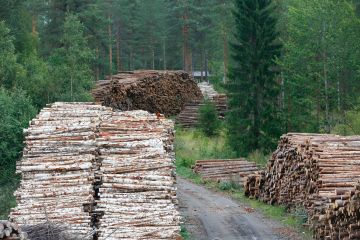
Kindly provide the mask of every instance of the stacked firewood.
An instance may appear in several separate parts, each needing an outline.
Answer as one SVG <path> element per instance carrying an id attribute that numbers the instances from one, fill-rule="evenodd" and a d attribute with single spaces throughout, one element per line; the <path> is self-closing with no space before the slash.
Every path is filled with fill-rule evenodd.
<path id="1" fill-rule="evenodd" d="M 247 161 L 244 159 L 218 159 L 214 160 L 197 160 L 193 168 L 194 172 L 201 175 L 202 179 L 207 180 L 211 180 L 220 182 L 223 181 L 227 182 L 231 181 L 243 186 L 247 176 L 248 176 L 258 170 L 258 169 L 255 163 Z"/>
<path id="2" fill-rule="evenodd" d="M 99 197 L 96 210 L 103 216 L 99 219 L 100 239 L 174 239 L 178 236 L 180 219 L 177 209 L 177 202 L 175 185 L 173 142 L 174 134 L 172 121 L 157 117 L 144 111 L 134 111 L 132 112 L 118 112 L 102 122 L 99 129 L 99 137 L 97 141 L 99 148 L 101 163 L 98 179 Z"/>
<path id="3" fill-rule="evenodd" d="M 218 113 L 220 119 L 223 119 L 227 111 L 227 96 L 224 94 L 220 94 L 216 92 L 212 85 L 206 82 L 198 83 L 198 87 L 199 87 L 204 97 L 204 99 L 195 100 L 186 104 L 184 109 L 178 116 L 176 120 L 181 126 L 188 128 L 197 126 L 199 122 L 199 112 L 201 107 L 205 105 L 205 99 L 211 101 L 215 106 Z"/>
<path id="4" fill-rule="evenodd" d="M 25 132 L 25 147 L 22 161 L 18 164 L 17 171 L 22 174 L 21 185 L 15 193 L 18 205 L 10 212 L 10 220 L 22 227 L 37 226 L 42 229 L 43 223 L 61 224 L 73 238 L 87 239 L 89 235 L 98 234 L 100 239 L 174 239 L 180 231 L 175 188 L 173 140 L 174 132 L 172 121 L 164 119 L 163 115 L 150 114 L 144 111 L 114 112 L 111 108 L 89 103 L 55 103 L 43 109 Z M 60 233 L 64 236 L 68 233 Z"/>
<path id="5" fill-rule="evenodd" d="M 151 71 L 120 72 L 119 74 L 108 77 L 104 80 L 98 81 L 93 91 L 93 95 L 96 101 L 121 110 L 145 110 L 154 113 L 161 113 L 167 116 L 176 115 L 182 111 L 186 103 L 203 98 L 200 90 L 193 79 L 188 73 L 181 71 Z"/>
<path id="6" fill-rule="evenodd" d="M 17 172 L 23 174 L 20 186 L 15 193 L 17 200 L 17 207 L 13 209 L 10 215 L 11 220 L 21 225 L 33 225 L 42 223 L 47 220 L 72 225 L 72 229 L 78 233 L 86 233 L 90 231 L 92 218 L 90 212 L 94 194 L 93 186 L 97 147 L 95 139 L 97 127 L 102 117 L 106 112 L 107 108 L 99 105 L 89 104 L 78 104 L 56 103 L 43 109 L 31 123 L 30 127 L 24 131 L 26 147 L 23 152 L 23 157 L 17 167 Z"/>
<path id="7" fill-rule="evenodd" d="M 288 134 L 282 136 L 278 147 L 269 163 L 266 171 L 257 173 L 248 177 L 245 188 L 246 195 L 263 200 L 268 203 L 284 204 L 290 207 L 301 205 L 307 210 L 309 217 L 309 222 L 311 226 L 315 231 L 317 239 L 344 239 L 345 234 L 348 237 L 355 232 L 341 232 L 341 237 L 337 238 L 332 235 L 335 232 L 339 233 L 338 228 L 347 224 L 360 223 L 359 207 L 354 208 L 350 215 L 356 218 L 352 218 L 338 217 L 335 210 L 345 204 L 344 200 L 349 200 L 351 195 L 355 190 L 355 186 L 360 178 L 360 136 L 343 137 L 335 135 L 307 134 Z"/>
<path id="8" fill-rule="evenodd" d="M 25 240 L 26 238 L 26 236 L 25 235 L 21 233 L 20 229 L 17 224 L 4 220 L 0 220 L 0 239 L 9 240 Z"/>

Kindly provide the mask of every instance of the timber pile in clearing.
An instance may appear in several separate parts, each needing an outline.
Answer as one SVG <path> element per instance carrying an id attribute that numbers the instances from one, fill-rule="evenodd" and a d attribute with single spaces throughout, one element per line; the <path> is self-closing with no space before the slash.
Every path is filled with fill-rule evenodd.
<path id="1" fill-rule="evenodd" d="M 180 125 L 187 128 L 191 127 L 195 127 L 199 122 L 199 111 L 201 107 L 205 105 L 205 98 L 213 103 L 214 103 L 220 119 L 223 119 L 227 110 L 227 96 L 224 94 L 220 94 L 216 92 L 212 85 L 206 82 L 197 84 L 203 94 L 204 98 L 187 103 L 184 109 L 178 116 L 176 120 Z"/>
<path id="2" fill-rule="evenodd" d="M 244 159 L 215 159 L 213 160 L 197 160 L 193 168 L 194 172 L 198 174 L 205 180 L 210 180 L 220 182 L 227 182 L 231 181 L 243 186 L 247 176 L 257 171 L 258 169 L 255 163 L 247 161 Z"/>
<path id="3" fill-rule="evenodd" d="M 155 71 L 148 70 L 144 71 L 124 72 L 112 76 L 97 82 L 93 91 L 93 95 L 96 101 L 102 103 L 107 106 L 122 110 L 145 110 L 154 113 L 160 113 L 169 116 L 179 114 L 183 109 L 185 104 L 194 100 L 202 99 L 202 95 L 200 90 L 190 75 L 183 71 Z"/>
<path id="4" fill-rule="evenodd" d="M 99 136 L 97 140 L 100 156 L 101 166 L 97 177 L 99 181 L 99 197 L 96 210 L 102 215 L 99 221 L 99 227 L 100 231 L 99 240 L 112 239 L 176 239 L 180 230 L 180 219 L 177 209 L 177 202 L 175 184 L 175 171 L 174 166 L 175 156 L 173 151 L 174 129 L 173 122 L 142 111 L 135 111 L 131 112 L 114 112 L 112 116 L 101 123 L 99 127 Z"/>
<path id="5" fill-rule="evenodd" d="M 292 207 L 302 205 L 308 212 L 310 227 L 314 229 L 316 239 L 360 239 L 354 236 L 359 236 L 360 217 L 360 206 L 358 190 L 355 186 L 360 178 L 360 136 L 343 137 L 335 135 L 309 134 L 294 134 L 290 133 L 282 136 L 277 149 L 269 162 L 266 170 L 253 175 L 249 176 L 245 185 L 245 194 L 251 197 L 257 198 L 271 204 L 282 204 Z"/>
<path id="6" fill-rule="evenodd" d="M 173 123 L 162 116 L 148 113 L 144 111 L 114 112 L 111 108 L 89 103 L 55 103 L 43 109 L 26 131 L 24 155 L 22 161 L 18 164 L 17 171 L 22 174 L 21 184 L 16 193 L 18 206 L 11 211 L 10 220 L 22 226 L 34 226 L 45 222 L 60 223 L 69 228 L 69 234 L 84 239 L 96 228 L 99 239 L 174 239 L 180 231 L 175 188 L 173 140 L 174 132 Z"/>

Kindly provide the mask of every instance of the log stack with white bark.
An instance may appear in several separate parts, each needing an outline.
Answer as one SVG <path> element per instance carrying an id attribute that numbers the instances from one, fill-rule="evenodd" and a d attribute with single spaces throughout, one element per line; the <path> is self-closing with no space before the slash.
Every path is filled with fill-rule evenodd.
<path id="1" fill-rule="evenodd" d="M 258 170 L 258 169 L 255 163 L 247 161 L 244 159 L 215 159 L 211 160 L 197 160 L 193 168 L 194 172 L 198 174 L 205 180 L 210 180 L 220 182 L 234 182 L 239 185 L 243 186 L 247 176 L 252 174 Z"/>
<path id="2" fill-rule="evenodd" d="M 204 97 L 203 99 L 198 99 L 193 101 L 186 104 L 183 111 L 179 114 L 176 120 L 180 125 L 186 128 L 195 127 L 198 125 L 200 116 L 199 115 L 200 108 L 205 105 L 205 101 L 206 99 L 212 102 L 215 106 L 218 113 L 220 119 L 224 118 L 228 108 L 227 105 L 227 96 L 224 94 L 220 94 L 216 92 L 212 85 L 206 82 L 201 82 L 203 83 L 198 83 L 198 87 L 199 87 Z"/>
<path id="3" fill-rule="evenodd" d="M 10 220 L 21 226 L 34 226 L 48 221 L 55 224 L 60 223 L 68 227 L 69 232 L 84 239 L 95 228 L 100 239 L 175 239 L 180 231 L 175 186 L 173 140 L 174 134 L 173 122 L 161 116 L 142 111 L 117 112 L 108 107 L 89 103 L 55 103 L 42 110 L 26 131 L 24 155 L 16 170 L 23 175 L 20 186 L 15 193 L 18 205 L 10 212 Z"/>
<path id="4" fill-rule="evenodd" d="M 183 71 L 165 71 L 143 70 L 142 71 L 126 72 L 120 72 L 119 74 L 108 77 L 104 80 L 98 81 L 93 91 L 93 95 L 96 101 L 120 110 L 145 110 L 154 113 L 161 113 L 170 116 L 179 114 L 183 109 L 186 103 L 196 100 L 202 99 L 202 95 L 200 90 L 191 76 L 187 73 Z"/>
<path id="5" fill-rule="evenodd" d="M 314 229 L 316 239 L 357 239 L 360 223 L 360 204 L 357 183 L 360 178 L 360 136 L 353 136 L 345 137 L 334 135 L 310 134 L 290 134 L 281 137 L 278 147 L 268 164 L 267 170 L 248 177 L 245 189 L 247 195 L 264 201 L 271 204 L 283 204 L 290 207 L 303 206 L 308 213 L 310 226 Z"/>
<path id="6" fill-rule="evenodd" d="M 173 141 L 174 137 L 173 122 L 153 115 L 143 111 L 135 111 L 131 112 L 115 112 L 112 116 L 101 123 L 99 129 L 99 136 L 97 140 L 101 162 L 99 174 L 99 197 L 96 210 L 103 214 L 99 221 L 99 227 L 100 231 L 99 240 L 106 239 L 174 239 L 178 238 L 180 220 L 177 208 L 177 202 L 175 184 Z"/>

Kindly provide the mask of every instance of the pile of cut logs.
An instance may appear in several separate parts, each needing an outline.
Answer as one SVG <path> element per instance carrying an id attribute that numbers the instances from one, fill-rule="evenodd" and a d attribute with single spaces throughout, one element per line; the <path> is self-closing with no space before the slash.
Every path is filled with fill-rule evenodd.
<path id="1" fill-rule="evenodd" d="M 0 239 L 9 240 L 25 240 L 26 238 L 26 236 L 22 234 L 21 235 L 20 229 L 17 224 L 4 220 L 0 220 Z"/>
<path id="2" fill-rule="evenodd" d="M 15 193 L 18 205 L 10 212 L 10 220 L 21 226 L 34 226 L 45 222 L 60 223 L 69 229 L 68 233 L 85 240 L 95 227 L 99 239 L 173 239 L 180 233 L 175 186 L 173 140 L 174 134 L 173 122 L 160 115 L 151 114 L 145 111 L 115 112 L 110 108 L 90 103 L 55 103 L 43 109 L 25 132 L 26 136 L 25 141 L 26 145 L 22 161 L 18 164 L 17 171 L 22 174 L 21 185 Z"/>
<path id="3" fill-rule="evenodd" d="M 174 137 L 173 122 L 142 111 L 135 111 L 131 112 L 115 112 L 112 116 L 101 123 L 99 129 L 98 145 L 101 165 L 98 178 L 99 197 L 96 210 L 102 216 L 99 221 L 99 227 L 100 231 L 99 240 L 106 239 L 176 239 L 179 232 L 180 219 L 177 209 L 177 202 L 175 185 L 173 142 Z"/>
<path id="4" fill-rule="evenodd" d="M 231 181 L 243 186 L 247 176 L 248 176 L 258 170 L 258 169 L 255 163 L 247 161 L 244 159 L 218 159 L 214 160 L 197 160 L 193 168 L 194 172 L 201 175 L 202 179 L 207 180 L 211 180 L 219 182 L 223 181 L 227 182 Z"/>
<path id="5" fill-rule="evenodd" d="M 290 207 L 302 205 L 307 211 L 310 225 L 314 230 L 316 239 L 358 239 L 360 226 L 360 208 L 358 179 L 360 179 L 360 136 L 343 137 L 335 135 L 309 134 L 290 134 L 282 136 L 278 147 L 268 164 L 267 170 L 249 176 L 245 185 L 245 194 L 251 197 L 257 198 L 271 204 L 284 204 Z"/>
<path id="6" fill-rule="evenodd" d="M 204 97 L 204 99 L 197 100 L 190 102 L 186 104 L 184 109 L 178 116 L 176 120 L 180 125 L 187 128 L 194 127 L 198 124 L 199 120 L 199 111 L 201 107 L 205 105 L 205 99 L 210 100 L 215 106 L 218 112 L 220 119 L 223 119 L 227 110 L 227 96 L 224 94 L 220 94 L 216 92 L 212 85 L 206 82 L 198 83 L 198 87 L 199 87 Z"/>
<path id="7" fill-rule="evenodd" d="M 93 95 L 96 101 L 120 110 L 145 110 L 154 113 L 160 113 L 168 116 L 177 115 L 182 111 L 186 103 L 196 100 L 202 99 L 202 95 L 200 90 L 193 79 L 188 73 L 181 71 L 148 71 L 120 72 L 119 74 L 108 77 L 104 80 L 98 81 L 93 91 Z"/>
<path id="8" fill-rule="evenodd" d="M 17 172 L 23 174 L 20 186 L 15 193 L 17 200 L 17 207 L 11 211 L 10 219 L 20 225 L 33 225 L 40 224 L 46 221 L 59 222 L 71 225 L 73 230 L 83 235 L 92 230 L 91 225 L 92 219 L 90 206 L 94 201 L 94 190 L 93 185 L 97 148 L 95 139 L 97 129 L 102 117 L 109 110 L 103 106 L 91 104 L 78 104 L 56 103 L 43 109 L 31 123 L 30 127 L 24 131 L 25 135 L 25 147 L 22 160 L 18 163 Z"/>

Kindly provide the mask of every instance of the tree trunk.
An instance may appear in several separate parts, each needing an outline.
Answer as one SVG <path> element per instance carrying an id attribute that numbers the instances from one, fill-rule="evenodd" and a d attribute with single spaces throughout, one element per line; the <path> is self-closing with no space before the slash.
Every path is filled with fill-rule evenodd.
<path id="1" fill-rule="evenodd" d="M 226 30 L 224 30 L 223 43 L 223 47 L 224 55 L 223 53 L 224 61 L 224 80 L 223 80 L 225 84 L 227 81 L 227 76 L 228 60 L 228 43 L 227 34 Z"/>
<path id="2" fill-rule="evenodd" d="M 184 12 L 183 19 L 184 23 L 183 28 L 183 59 L 184 71 L 191 73 L 191 57 L 189 45 L 189 36 L 188 13 L 188 9 L 186 8 Z"/>
<path id="3" fill-rule="evenodd" d="M 208 71 L 208 63 L 207 56 L 207 52 L 205 49 L 205 79 L 209 84 Z"/>
<path id="4" fill-rule="evenodd" d="M 152 68 L 154 71 L 155 67 L 155 51 L 153 47 L 152 52 Z"/>
<path id="5" fill-rule="evenodd" d="M 166 64 L 166 41 L 164 38 L 163 43 L 163 68 L 165 71 L 167 67 Z"/>
<path id="6" fill-rule="evenodd" d="M 116 33 L 116 52 L 117 66 L 117 70 L 119 73 L 122 69 L 121 62 L 121 55 L 120 40 L 121 42 L 120 37 L 120 31 L 118 26 Z"/>
<path id="7" fill-rule="evenodd" d="M 96 64 L 95 68 L 96 67 L 95 71 L 95 75 L 96 81 L 98 81 L 100 76 L 98 75 L 100 75 L 99 62 L 99 49 L 97 46 L 96 51 Z"/>
<path id="8" fill-rule="evenodd" d="M 112 32 L 111 19 L 111 15 L 109 12 L 108 19 L 109 23 L 108 25 L 108 29 L 109 45 L 109 72 L 110 80 L 112 80 Z"/>
<path id="9" fill-rule="evenodd" d="M 205 59 L 204 54 L 204 50 L 202 47 L 201 52 L 201 59 L 200 63 L 201 61 L 201 66 L 200 70 L 201 74 L 201 82 L 205 81 L 204 80 L 204 75 L 203 77 L 204 73 L 203 75 L 204 71 L 204 61 Z"/>
<path id="10" fill-rule="evenodd" d="M 328 83 L 327 64 L 327 50 L 326 52 L 325 38 L 326 24 L 327 23 L 323 22 L 323 37 L 322 35 L 323 41 L 323 76 L 324 82 L 325 100 L 325 120 L 326 124 L 325 127 L 325 131 L 328 133 L 330 133 L 330 127 L 329 112 L 329 108 L 328 89 Z"/>
<path id="11" fill-rule="evenodd" d="M 36 25 L 37 27 L 37 15 L 36 17 L 33 13 L 32 18 L 32 35 L 34 38 L 37 34 Z"/>

